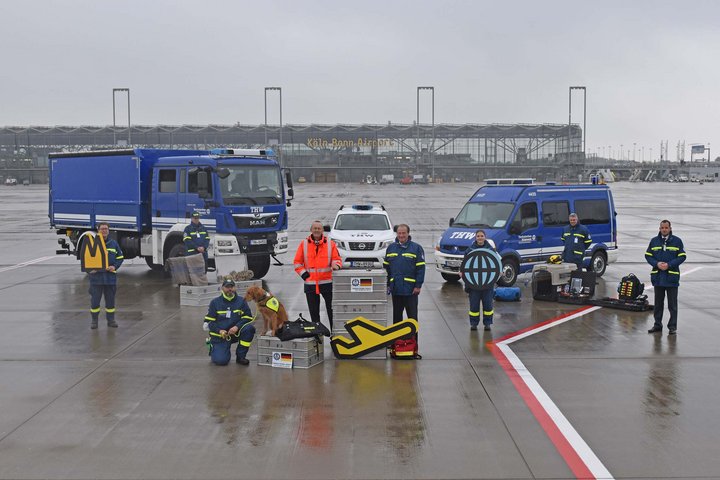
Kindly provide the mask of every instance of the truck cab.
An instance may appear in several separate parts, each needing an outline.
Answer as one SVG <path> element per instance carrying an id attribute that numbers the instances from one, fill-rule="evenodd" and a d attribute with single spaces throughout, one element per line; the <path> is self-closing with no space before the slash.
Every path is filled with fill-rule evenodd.
<path id="1" fill-rule="evenodd" d="M 435 247 L 436 267 L 446 281 L 458 281 L 460 264 L 466 250 L 471 244 L 478 229 L 485 230 L 487 238 L 494 243 L 502 259 L 502 274 L 499 284 L 503 286 L 513 285 L 519 274 L 530 271 L 535 264 L 546 262 L 550 256 L 562 253 L 564 245 L 561 238 L 571 212 L 577 213 L 581 223 L 587 227 L 592 237 L 592 244 L 585 252 L 584 267 L 590 268 L 600 276 L 605 272 L 607 264 L 615 261 L 618 257 L 616 214 L 611 191 L 607 185 L 568 185 L 498 182 L 487 184 L 476 191 L 455 218 L 450 219 L 449 227 L 442 235 Z"/>

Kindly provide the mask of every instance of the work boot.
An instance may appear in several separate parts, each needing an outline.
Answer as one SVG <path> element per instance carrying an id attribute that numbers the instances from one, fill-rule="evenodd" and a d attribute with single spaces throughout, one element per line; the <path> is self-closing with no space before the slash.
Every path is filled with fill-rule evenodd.
<path id="1" fill-rule="evenodd" d="M 96 319 L 92 319 L 90 328 L 93 329 L 97 329 L 98 327 L 98 320 Z"/>
<path id="2" fill-rule="evenodd" d="M 117 328 L 118 326 L 117 322 L 113 319 L 108 319 L 107 324 L 108 327 L 113 328 Z"/>
<path id="3" fill-rule="evenodd" d="M 244 358 L 238 358 L 240 357 L 236 358 L 236 363 L 242 365 L 246 366 L 250 363 L 248 359 Z"/>

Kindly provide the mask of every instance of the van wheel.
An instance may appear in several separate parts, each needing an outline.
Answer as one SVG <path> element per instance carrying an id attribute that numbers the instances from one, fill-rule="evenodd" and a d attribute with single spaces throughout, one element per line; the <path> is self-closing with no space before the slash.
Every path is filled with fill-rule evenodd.
<path id="1" fill-rule="evenodd" d="M 607 265 L 607 257 L 603 251 L 596 251 L 591 258 L 590 265 L 591 270 L 595 272 L 598 277 L 600 277 L 605 273 Z"/>
<path id="2" fill-rule="evenodd" d="M 500 278 L 498 282 L 498 285 L 506 287 L 509 287 L 515 284 L 518 275 L 519 269 L 519 264 L 515 259 L 511 258 L 502 258 L 502 268 Z"/>
<path id="3" fill-rule="evenodd" d="M 441 275 L 444 280 L 451 283 L 455 283 L 459 282 L 460 278 L 460 276 L 458 275 L 445 273 L 441 272 Z"/>

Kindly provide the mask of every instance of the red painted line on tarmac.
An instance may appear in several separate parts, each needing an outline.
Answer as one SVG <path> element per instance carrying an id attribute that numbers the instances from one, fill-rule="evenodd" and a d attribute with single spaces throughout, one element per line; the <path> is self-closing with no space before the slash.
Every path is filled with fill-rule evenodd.
<path id="1" fill-rule="evenodd" d="M 487 345 L 525 402 L 528 407 L 559 452 L 577 479 L 592 479 L 596 478 L 582 460 L 544 408 L 522 379 L 517 371 L 494 342 L 489 341 Z M 516 332 L 518 334 L 548 323 L 550 321 L 539 324 L 533 327 Z M 551 320 L 557 320 L 569 315 L 564 315 Z M 512 333 L 509 337 L 516 336 Z"/>
<path id="2" fill-rule="evenodd" d="M 581 308 L 550 319 L 525 328 L 496 339 L 488 343 L 496 344 L 507 340 L 527 332 L 537 329 L 546 325 L 570 316 L 575 315 L 589 309 L 594 308 L 593 306 L 588 306 Z"/>

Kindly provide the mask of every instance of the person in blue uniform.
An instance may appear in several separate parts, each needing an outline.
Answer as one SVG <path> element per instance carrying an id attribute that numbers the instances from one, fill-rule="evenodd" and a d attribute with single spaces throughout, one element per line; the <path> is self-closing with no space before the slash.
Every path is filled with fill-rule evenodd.
<path id="1" fill-rule="evenodd" d="M 475 332 L 478 327 L 481 313 L 480 308 L 482 302 L 482 319 L 485 331 L 490 331 L 493 320 L 494 311 L 493 308 L 494 285 L 490 285 L 486 288 L 481 290 L 471 289 L 466 284 L 465 289 L 469 296 L 469 313 L 470 329 Z M 475 240 L 467 250 L 463 259 L 462 264 L 464 265 L 468 255 L 473 251 L 478 249 L 497 250 L 486 239 L 486 235 L 484 230 L 477 230 Z"/>
<path id="2" fill-rule="evenodd" d="M 646 261 L 652 266 L 651 275 L 651 281 L 654 288 L 654 325 L 647 333 L 663 332 L 662 319 L 664 310 L 665 296 L 667 298 L 670 317 L 667 325 L 670 335 L 676 334 L 677 328 L 678 302 L 678 293 L 680 277 L 680 265 L 687 259 L 682 240 L 673 234 L 670 220 L 662 220 L 659 227 L 659 234 L 651 240 L 645 254 Z"/>
<path id="3" fill-rule="evenodd" d="M 423 248 L 411 240 L 409 225 L 399 224 L 396 230 L 396 240 L 387 247 L 383 263 L 388 275 L 388 291 L 392 295 L 393 311 L 393 323 L 403 322 L 403 312 L 407 312 L 408 318 L 418 319 L 418 299 L 424 280 L 426 263 Z"/>
<path id="4" fill-rule="evenodd" d="M 592 242 L 591 236 L 589 230 L 579 222 L 578 216 L 574 213 L 570 213 L 569 218 L 569 225 L 565 228 L 561 238 L 564 244 L 564 248 L 562 256 L 562 262 L 573 263 L 577 266 L 578 270 L 582 270 L 583 261 L 585 250 L 589 248 Z"/>
<path id="5" fill-rule="evenodd" d="M 209 243 L 209 236 L 205 227 L 200 221 L 200 214 L 197 212 L 193 212 L 191 216 L 191 222 L 184 230 L 183 240 L 186 248 L 186 255 L 202 254 L 205 262 L 205 267 L 207 272 L 208 255 L 207 250 Z"/>
<path id="6" fill-rule="evenodd" d="M 124 256 L 119 244 L 113 239 L 109 238 L 110 229 L 108 223 L 100 223 L 98 226 L 98 233 L 103 237 L 108 254 L 108 259 L 107 266 L 105 271 L 92 271 L 88 272 L 89 280 L 90 284 L 89 291 L 91 298 L 91 329 L 97 329 L 100 311 L 100 305 L 103 295 L 105 300 L 105 307 L 107 326 L 111 328 L 117 328 L 118 324 L 115 320 L 115 316 L 116 308 L 115 301 L 117 286 L 117 271 L 123 263 Z"/>
<path id="7" fill-rule="evenodd" d="M 230 278 L 225 278 L 221 286 L 222 294 L 211 301 L 205 319 L 209 335 L 209 344 L 211 361 L 217 365 L 227 365 L 231 358 L 231 345 L 237 342 L 236 355 L 236 363 L 243 365 L 248 365 L 249 361 L 246 356 L 255 333 L 255 329 L 249 306 L 243 298 L 237 295 L 235 290 L 236 286 L 234 281 Z"/>

